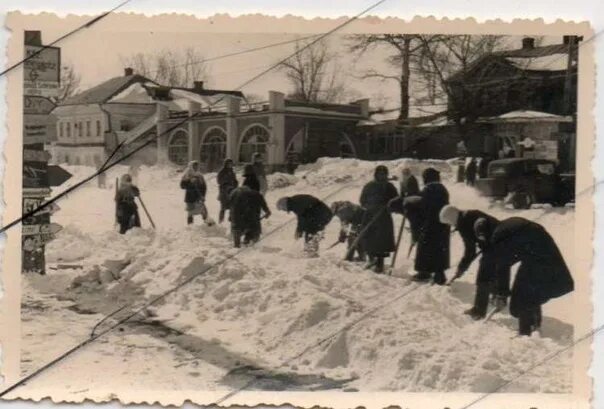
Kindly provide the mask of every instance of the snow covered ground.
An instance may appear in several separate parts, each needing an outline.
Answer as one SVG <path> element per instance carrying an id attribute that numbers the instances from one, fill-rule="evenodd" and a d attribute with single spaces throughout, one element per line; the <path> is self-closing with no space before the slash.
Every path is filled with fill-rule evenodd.
<path id="1" fill-rule="evenodd" d="M 153 231 L 140 208 L 143 227 L 119 236 L 114 225 L 113 188 L 99 189 L 93 181 L 62 200 L 53 220 L 65 227 L 47 248 L 47 260 L 52 268 L 46 277 L 24 275 L 23 374 L 84 339 L 103 316 L 122 306 L 126 308 L 98 326 L 101 330 L 167 290 L 201 274 L 139 315 L 133 324 L 123 326 L 76 355 L 48 376 L 42 376 L 28 386 L 28 391 L 67 383 L 75 390 L 92 389 L 100 385 L 112 391 L 136 387 L 233 389 L 263 370 L 274 382 L 249 384 L 249 389 L 291 389 L 336 388 L 366 391 L 449 391 L 490 392 L 572 341 L 572 294 L 546 304 L 542 333 L 528 338 L 515 338 L 517 321 L 506 314 L 496 315 L 489 323 L 474 322 L 462 313 L 472 303 L 476 264 L 463 278 L 449 287 L 419 285 L 402 278 L 411 272 L 412 260 L 405 259 L 409 235 L 405 234 L 394 277 L 376 275 L 355 264 L 343 262 L 343 244 L 323 253 L 316 259 L 303 258 L 301 241 L 294 241 L 294 216 L 275 210 L 275 202 L 282 196 L 305 192 L 324 199 L 328 204 L 336 200 L 357 201 L 362 185 L 372 177 L 376 163 L 349 159 L 322 159 L 293 175 L 270 175 L 267 199 L 274 215 L 263 222 L 263 241 L 240 252 L 232 248 L 227 224 L 209 227 L 200 224 L 185 226 L 184 193 L 178 186 L 180 174 L 171 168 L 142 168 L 137 181 L 144 201 L 158 228 Z M 573 262 L 573 240 L 562 240 L 573 235 L 574 210 L 570 208 L 538 208 L 522 211 L 509 210 L 478 196 L 474 189 L 452 182 L 453 172 L 445 162 L 399 160 L 385 163 L 394 175 L 407 165 L 418 175 L 428 164 L 440 168 L 451 196 L 451 202 L 462 208 L 479 208 L 501 218 L 518 215 L 541 222 L 559 244 L 572 272 Z M 508 392 L 571 392 L 571 355 L 567 353 L 502 388 Z M 215 176 L 209 173 L 207 203 L 211 215 L 217 219 L 218 206 Z M 340 223 L 335 219 L 328 227 L 322 249 L 336 241 Z M 452 268 L 460 260 L 463 242 L 456 234 L 452 240 Z M 93 172 L 91 168 L 67 167 L 75 176 L 63 188 Z M 122 167 L 109 172 L 108 185 L 127 168 Z M 200 273 L 227 258 L 219 267 Z M 58 268 L 65 264 L 79 267 L 72 269 Z M 94 371 L 94 377 L 80 375 Z"/>

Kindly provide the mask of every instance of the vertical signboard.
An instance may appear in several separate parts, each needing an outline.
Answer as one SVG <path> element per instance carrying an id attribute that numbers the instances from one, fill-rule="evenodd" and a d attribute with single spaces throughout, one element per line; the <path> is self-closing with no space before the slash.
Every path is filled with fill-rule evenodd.
<path id="1" fill-rule="evenodd" d="M 56 105 L 47 98 L 58 95 L 60 83 L 60 49 L 56 47 L 45 47 L 41 45 L 41 36 L 39 32 L 25 31 L 24 94 L 23 145 L 23 195 L 22 210 L 24 215 L 30 213 L 42 204 L 50 194 L 48 167 L 49 153 L 44 150 L 44 145 L 48 140 L 49 115 Z M 45 244 L 53 238 L 55 234 L 61 227 L 50 222 L 50 211 L 41 211 L 24 219 L 22 225 L 22 271 L 45 274 Z"/>

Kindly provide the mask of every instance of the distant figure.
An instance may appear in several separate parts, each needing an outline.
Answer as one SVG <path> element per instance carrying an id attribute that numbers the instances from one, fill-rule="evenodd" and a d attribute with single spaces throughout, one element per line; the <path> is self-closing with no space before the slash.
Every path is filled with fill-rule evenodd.
<path id="1" fill-rule="evenodd" d="M 262 232 L 261 219 L 270 217 L 271 213 L 263 196 L 256 190 L 249 187 L 249 183 L 244 182 L 242 186 L 235 188 L 231 193 L 229 199 L 230 208 L 229 213 L 231 224 L 231 231 L 235 247 L 240 248 L 243 239 L 243 245 L 249 245 L 258 241 Z M 260 216 L 262 211 L 264 211 L 264 215 Z"/>
<path id="2" fill-rule="evenodd" d="M 286 169 L 288 173 L 289 174 L 294 175 L 295 173 L 295 171 L 298 165 L 296 159 L 295 161 L 294 155 L 289 154 L 287 158 Z"/>
<path id="3" fill-rule="evenodd" d="M 505 308 L 507 295 L 511 295 L 509 307 L 511 315 L 519 319 L 519 335 L 530 336 L 532 332 L 540 328 L 542 319 L 541 305 L 545 304 L 548 300 L 562 296 L 574 290 L 574 282 L 562 255 L 554 240 L 541 225 L 519 217 L 513 217 L 500 222 L 494 230 L 490 230 L 483 219 L 478 219 L 474 226 L 476 236 L 482 241 L 489 242 L 488 249 L 482 256 L 486 265 L 495 267 L 495 274 L 497 286 L 496 311 Z M 510 267 L 520 262 L 513 285 L 510 292 Z"/>
<path id="4" fill-rule="evenodd" d="M 404 198 L 410 196 L 418 195 L 420 191 L 419 186 L 417 179 L 411 172 L 410 168 L 403 168 L 402 173 L 401 171 L 402 179 L 400 185 L 400 196 Z"/>
<path id="5" fill-rule="evenodd" d="M 331 210 L 334 215 L 339 218 L 341 223 L 339 239 L 341 243 L 347 242 L 347 255 L 346 260 L 353 261 L 355 253 L 357 254 L 357 261 L 366 261 L 366 254 L 361 240 L 357 240 L 358 236 L 361 231 L 364 215 L 364 211 L 362 207 L 349 201 L 337 201 L 332 203 Z M 357 243 L 355 246 L 355 240 Z"/>
<path id="6" fill-rule="evenodd" d="M 469 162 L 467 168 L 466 167 L 465 181 L 468 186 L 474 186 L 475 184 L 476 177 L 477 171 L 477 165 L 476 161 L 474 157 L 472 157 Z"/>
<path id="7" fill-rule="evenodd" d="M 266 176 L 266 172 L 261 153 L 257 152 L 253 154 L 253 161 L 252 165 L 257 178 L 259 183 L 260 190 L 259 190 L 262 195 L 264 195 L 268 188 L 267 180 Z"/>
<path id="8" fill-rule="evenodd" d="M 295 233 L 296 240 L 303 236 L 305 242 L 304 247 L 304 251 L 307 257 L 318 257 L 319 243 L 323 237 L 323 230 L 331 220 L 333 215 L 329 207 L 319 199 L 311 195 L 305 194 L 300 194 L 288 197 L 283 197 L 277 201 L 277 209 L 288 212 L 293 212 L 297 217 L 297 227 Z"/>
<path id="9" fill-rule="evenodd" d="M 457 171 L 457 175 L 456 182 L 459 183 L 464 183 L 466 176 L 465 162 L 465 158 L 461 158 L 458 164 Z"/>
<path id="10" fill-rule="evenodd" d="M 201 215 L 204 221 L 209 225 L 213 224 L 208 217 L 208 213 L 205 204 L 205 197 L 207 188 L 204 177 L 200 170 L 199 161 L 190 161 L 181 178 L 180 187 L 185 190 L 185 199 L 187 215 L 187 224 L 192 224 L 194 220 L 194 215 Z"/>
<path id="11" fill-rule="evenodd" d="M 373 268 L 374 272 L 379 273 L 384 273 L 384 258 L 389 256 L 389 254 L 395 250 L 394 227 L 392 217 L 387 208 L 388 202 L 399 195 L 393 184 L 388 181 L 388 170 L 384 165 L 380 165 L 375 168 L 374 175 L 374 180 L 367 183 L 363 189 L 360 198 L 360 204 L 365 210 L 363 222 L 364 235 L 361 239 L 369 257 L 369 262 L 366 268 Z"/>
<path id="12" fill-rule="evenodd" d="M 103 165 L 102 161 L 98 158 L 96 158 L 95 161 L 96 168 L 98 173 L 97 178 L 97 180 L 98 188 L 105 189 L 106 187 L 106 172 L 100 172 L 103 166 Z"/>
<path id="13" fill-rule="evenodd" d="M 249 165 L 245 165 L 243 173 L 244 180 L 243 185 L 247 186 L 253 190 L 260 192 L 260 183 L 252 165 L 248 164 Z"/>
<path id="14" fill-rule="evenodd" d="M 487 178 L 488 176 L 488 164 L 489 164 L 491 160 L 489 156 L 488 155 L 484 155 L 478 165 L 478 175 L 481 179 L 483 178 Z"/>
<path id="15" fill-rule="evenodd" d="M 120 185 L 116 193 L 115 199 L 116 205 L 116 218 L 120 227 L 119 234 L 124 234 L 133 227 L 141 227 L 138 211 L 138 207 L 134 199 L 140 195 L 139 189 L 132 182 L 132 177 L 128 174 L 124 174 L 120 180 Z"/>
<path id="16" fill-rule="evenodd" d="M 223 222 L 226 212 L 229 208 L 229 202 L 230 193 L 239 185 L 233 168 L 233 160 L 228 158 L 224 160 L 223 166 L 217 174 L 217 181 L 219 189 L 219 194 L 218 199 L 220 203 L 219 223 Z"/>

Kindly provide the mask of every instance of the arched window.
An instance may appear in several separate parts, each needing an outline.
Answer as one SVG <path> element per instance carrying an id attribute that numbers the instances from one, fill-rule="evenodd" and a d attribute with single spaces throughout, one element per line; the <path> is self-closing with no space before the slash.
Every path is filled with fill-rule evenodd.
<path id="1" fill-rule="evenodd" d="M 186 131 L 182 130 L 177 130 L 170 139 L 168 146 L 168 159 L 173 163 L 179 165 L 186 165 L 188 161 L 188 135 Z"/>
<path id="2" fill-rule="evenodd" d="M 254 153 L 261 153 L 266 158 L 267 147 L 270 137 L 268 130 L 260 125 L 253 125 L 246 130 L 242 138 L 239 151 L 239 162 L 251 162 Z"/>
<path id="3" fill-rule="evenodd" d="M 221 167 L 226 156 L 226 152 L 227 136 L 225 131 L 219 127 L 212 127 L 204 135 L 200 148 L 200 161 L 203 165 L 206 172 L 213 172 Z"/>

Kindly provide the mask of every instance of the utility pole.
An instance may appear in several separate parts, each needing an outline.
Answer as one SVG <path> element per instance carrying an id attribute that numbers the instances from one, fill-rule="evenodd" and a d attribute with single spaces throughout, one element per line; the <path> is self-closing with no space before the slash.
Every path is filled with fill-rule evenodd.
<path id="1" fill-rule="evenodd" d="M 572 114 L 573 109 L 572 105 L 573 97 L 573 93 L 576 92 L 576 87 L 573 87 L 573 77 L 576 71 L 574 69 L 573 63 L 578 59 L 577 46 L 582 37 L 574 36 L 565 36 L 568 42 L 567 53 L 568 51 L 567 66 L 564 85 L 563 110 L 566 115 Z"/>

